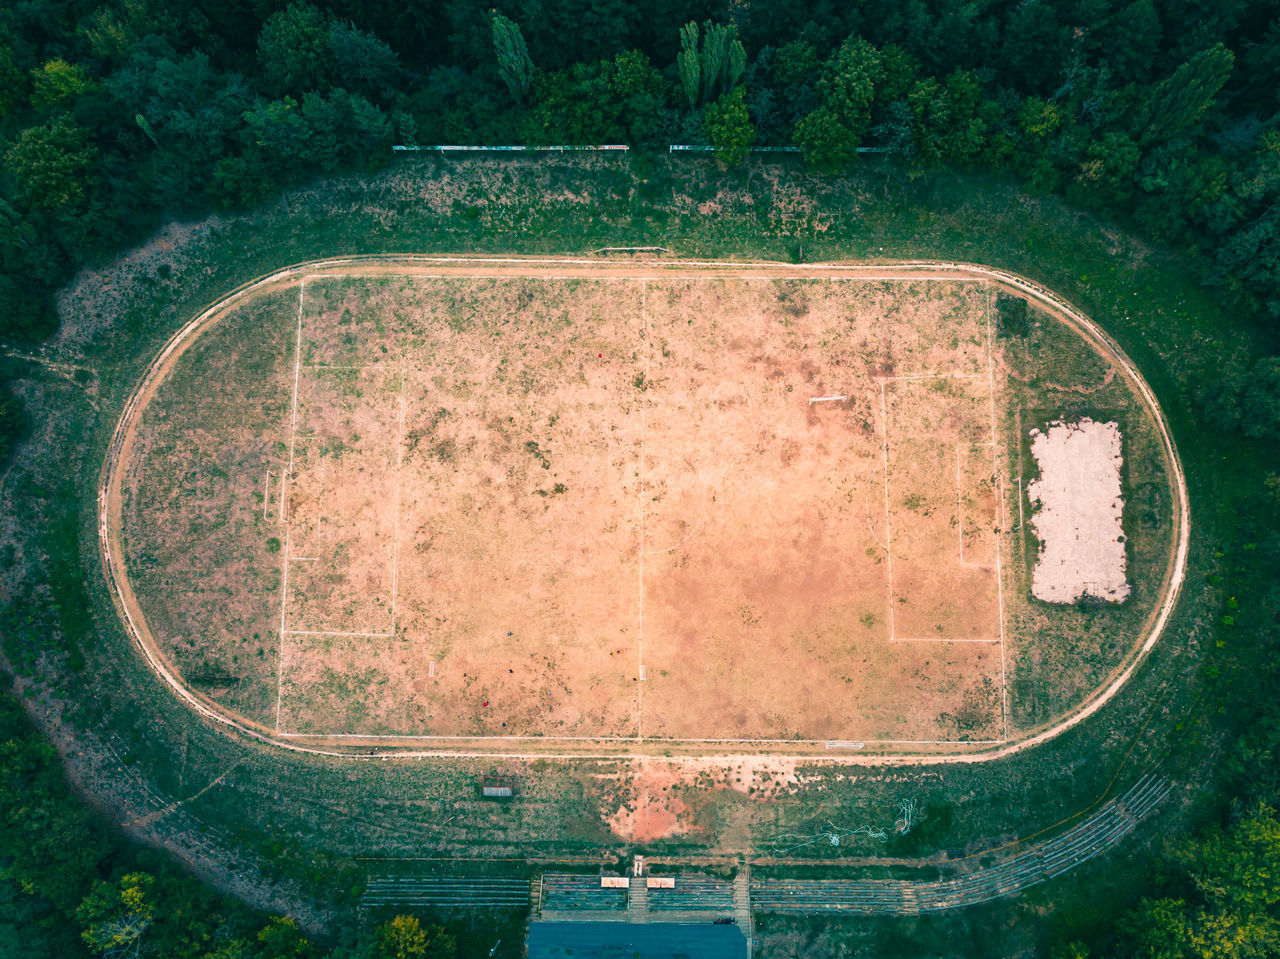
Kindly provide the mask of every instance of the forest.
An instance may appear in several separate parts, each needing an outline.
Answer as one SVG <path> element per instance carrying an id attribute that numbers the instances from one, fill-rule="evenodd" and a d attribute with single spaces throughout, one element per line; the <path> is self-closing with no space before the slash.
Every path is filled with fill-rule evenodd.
<path id="1" fill-rule="evenodd" d="M 628 144 L 637 154 L 664 152 L 671 143 L 707 146 L 724 169 L 752 162 L 752 147 L 794 148 L 795 161 L 827 177 L 852 176 L 872 156 L 905 184 L 952 169 L 1009 178 L 1029 195 L 1052 195 L 1186 256 L 1198 280 L 1242 319 L 1238 328 L 1209 337 L 1174 362 L 1199 427 L 1225 437 L 1259 481 L 1235 497 L 1234 540 L 1219 547 L 1231 592 L 1219 628 L 1242 639 L 1211 664 L 1224 742 L 1216 801 L 1197 832 L 1170 838 L 1145 894 L 1127 903 L 1114 926 L 1053 934 L 1053 956 L 1280 956 L 1280 711 L 1275 651 L 1280 595 L 1280 242 L 1280 3 L 1168 0 L 685 0 L 321 0 L 283 4 L 276 0 L 5 0 L 0 18 L 0 345 L 31 350 L 57 329 L 54 293 L 82 267 L 103 262 L 170 220 L 252 207 L 320 176 L 386 167 L 395 144 Z M 0 705 L 0 955 L 29 957 L 155 953 L 165 957 L 447 956 L 458 952 L 451 932 L 406 916 L 315 946 L 288 919 L 264 917 L 202 885 L 157 854 L 130 844 L 78 800 L 62 779 L 56 755 L 9 696 Z M 0 465 L 27 430 L 26 412 L 0 379 Z"/>

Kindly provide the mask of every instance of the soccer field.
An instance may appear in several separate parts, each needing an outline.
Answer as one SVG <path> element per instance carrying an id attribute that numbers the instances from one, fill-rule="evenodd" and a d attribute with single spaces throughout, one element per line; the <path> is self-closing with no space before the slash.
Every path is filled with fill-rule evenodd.
<path id="1" fill-rule="evenodd" d="M 1172 499 L 1153 418 L 1106 350 L 1045 313 L 1024 330 L 1003 329 L 998 287 L 982 277 L 691 266 L 450 263 L 307 270 L 238 298 L 188 339 L 145 385 L 119 466 L 121 548 L 146 640 L 198 698 L 281 739 L 308 741 L 730 743 L 810 748 L 983 748 L 1017 739 L 1076 707 L 1132 655 L 1168 581 Z M 1052 605 L 1028 593 L 1038 546 L 1027 525 L 1028 429 L 1087 412 L 1119 422 L 1126 446 L 1128 574 L 1135 591 L 1125 603 Z"/>

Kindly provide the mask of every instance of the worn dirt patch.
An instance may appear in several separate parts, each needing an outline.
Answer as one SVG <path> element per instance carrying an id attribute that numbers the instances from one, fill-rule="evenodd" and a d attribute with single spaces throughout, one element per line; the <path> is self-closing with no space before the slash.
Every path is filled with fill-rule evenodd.
<path id="1" fill-rule="evenodd" d="M 619 837 L 632 842 L 645 842 L 676 837 L 687 833 L 691 825 L 681 819 L 689 813 L 688 805 L 673 792 L 675 787 L 687 781 L 687 771 L 676 765 L 643 761 L 636 764 L 638 770 L 633 776 L 623 776 L 623 792 L 627 797 L 613 813 L 604 816 L 606 824 Z"/>

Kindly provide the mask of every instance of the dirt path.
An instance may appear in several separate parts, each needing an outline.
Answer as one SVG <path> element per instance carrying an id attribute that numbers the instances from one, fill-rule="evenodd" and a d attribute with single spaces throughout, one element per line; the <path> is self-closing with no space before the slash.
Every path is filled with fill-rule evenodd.
<path id="1" fill-rule="evenodd" d="M 127 402 L 108 448 L 98 486 L 100 556 L 114 601 L 130 635 L 155 673 L 196 713 L 230 731 L 294 752 L 364 759 L 390 760 L 430 757 L 531 759 L 535 758 L 592 759 L 646 758 L 671 749 L 671 743 L 620 742 L 614 747 L 586 740 L 579 748 L 553 743 L 544 748 L 492 749 L 481 739 L 460 739 L 442 747 L 428 739 L 339 736 L 285 737 L 266 726 L 226 711 L 187 686 L 151 636 L 125 572 L 122 533 L 121 469 L 136 439 L 141 414 L 164 377 L 205 327 L 215 322 L 244 294 L 294 286 L 305 276 L 357 271 L 362 275 L 389 273 L 443 276 L 474 273 L 479 269 L 498 276 L 641 276 L 724 275 L 742 278 L 981 279 L 1024 295 L 1106 353 L 1123 369 L 1152 413 L 1173 473 L 1178 529 L 1175 547 L 1169 555 L 1166 597 L 1148 621 L 1146 637 L 1101 689 L 1070 715 L 1015 742 L 978 751 L 923 754 L 882 752 L 806 751 L 794 745 L 745 744 L 728 753 L 717 743 L 681 747 L 690 761 L 715 766 L 763 757 L 840 765 L 924 765 L 983 762 L 1016 754 L 1053 738 L 1098 712 L 1123 686 L 1158 641 L 1177 601 L 1184 579 L 1189 541 L 1190 517 L 1185 478 L 1170 432 L 1152 391 L 1117 345 L 1083 314 L 1053 292 L 1015 274 L 971 264 L 922 261 L 877 265 L 742 263 L 666 260 L 635 260 L 624 263 L 594 259 L 369 256 L 318 261 L 297 265 L 240 286 L 185 325 L 166 343 Z"/>
<path id="2" fill-rule="evenodd" d="M 1 656 L 0 664 L 14 679 L 14 693 L 56 750 L 69 783 L 88 804 L 104 814 L 138 842 L 170 852 L 200 880 L 259 909 L 293 917 L 308 934 L 321 935 L 328 929 L 333 915 L 318 908 L 310 897 L 288 880 L 268 878 L 262 864 L 203 822 L 186 815 L 182 807 L 218 783 L 218 779 L 181 800 L 157 794 L 154 786 L 122 760 L 120 752 L 107 738 L 80 729 L 64 718 L 62 702 L 39 685 L 18 675 Z M 106 806 L 100 797 L 112 797 Z"/>

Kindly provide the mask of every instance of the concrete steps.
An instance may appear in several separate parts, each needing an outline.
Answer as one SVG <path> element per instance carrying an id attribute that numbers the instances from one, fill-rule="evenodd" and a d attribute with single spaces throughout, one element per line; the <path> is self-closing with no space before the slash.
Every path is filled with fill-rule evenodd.
<path id="1" fill-rule="evenodd" d="M 627 921 L 634 923 L 645 923 L 650 921 L 650 914 L 648 908 L 648 892 L 643 879 L 633 879 L 628 891 L 627 910 Z"/>
<path id="2" fill-rule="evenodd" d="M 735 877 L 733 885 L 733 900 L 734 906 L 733 915 L 747 941 L 748 957 L 753 954 L 753 925 L 750 901 L 750 866 L 744 864 Z"/>

